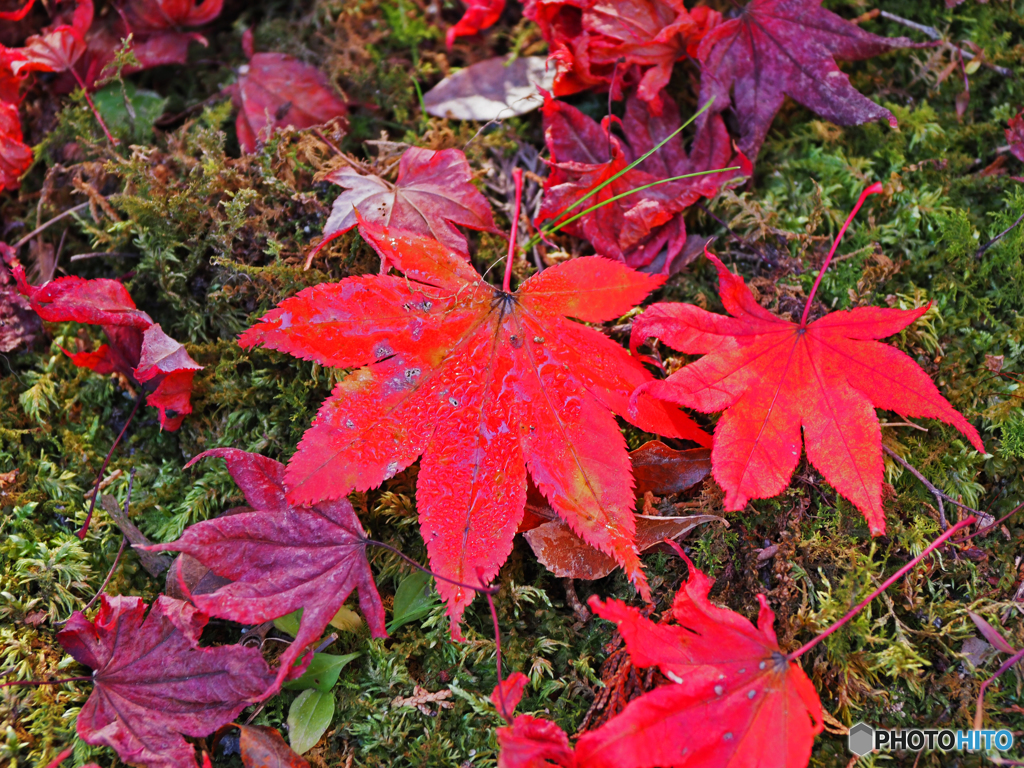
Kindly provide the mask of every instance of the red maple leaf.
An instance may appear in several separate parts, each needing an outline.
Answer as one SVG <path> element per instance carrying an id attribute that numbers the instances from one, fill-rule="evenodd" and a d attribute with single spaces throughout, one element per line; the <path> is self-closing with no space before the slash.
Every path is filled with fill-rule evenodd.
<path id="1" fill-rule="evenodd" d="M 358 590 L 360 605 L 374 637 L 386 637 L 384 611 L 365 552 L 365 535 L 351 504 L 344 497 L 310 507 L 296 507 L 286 500 L 284 481 L 285 466 L 271 459 L 231 448 L 218 448 L 199 454 L 186 467 L 208 456 L 225 458 L 231 475 L 254 510 L 201 522 L 190 526 L 177 542 L 146 547 L 149 551 L 181 551 L 197 559 L 217 575 L 233 581 L 214 592 L 191 597 L 198 608 L 208 614 L 247 624 L 258 624 L 304 608 L 298 635 L 280 657 L 280 666 L 273 686 L 264 691 L 262 699 L 275 693 L 309 644 L 317 640 L 353 590 Z"/>
<path id="2" fill-rule="evenodd" d="M 72 276 L 60 278 L 38 287 L 28 284 L 22 265 L 16 263 L 11 267 L 20 292 L 29 299 L 33 309 L 47 322 L 73 322 L 101 325 L 110 342 L 91 352 L 72 353 L 64 350 L 76 366 L 89 368 L 101 374 L 119 373 L 148 391 L 147 403 L 160 411 L 160 427 L 174 432 L 181 426 L 184 416 L 192 412 L 190 398 L 195 371 L 203 369 L 188 354 L 183 345 L 172 339 L 144 312 L 138 310 L 126 288 L 116 280 L 104 279 L 87 280 Z"/>
<path id="3" fill-rule="evenodd" d="M 446 45 L 450 52 L 456 37 L 473 35 L 494 25 L 500 19 L 505 7 L 505 0 L 466 0 L 466 9 L 460 21 L 455 25 L 449 28 L 446 34 Z"/>
<path id="4" fill-rule="evenodd" d="M 497 728 L 497 738 L 500 750 L 498 761 L 498 768 L 575 768 L 581 764 L 577 762 L 566 733 L 555 723 L 546 719 L 524 714 L 516 717 L 510 726 Z"/>
<path id="5" fill-rule="evenodd" d="M 738 165 L 738 172 L 714 173 L 655 186 L 607 204 L 562 228 L 566 233 L 589 240 L 599 255 L 617 259 L 636 269 L 671 274 L 677 256 L 685 250 L 686 230 L 682 212 L 703 197 L 713 197 L 729 179 L 752 173 L 751 165 L 742 154 L 736 154 L 721 116 L 713 115 L 699 132 L 688 156 L 680 136 L 676 135 L 640 165 L 622 175 L 577 206 L 573 207 L 581 198 L 622 171 L 680 128 L 679 112 L 670 97 L 663 97 L 664 109 L 661 116 L 654 115 L 640 99 L 630 95 L 622 125 L 625 141 L 610 131 L 612 120 L 607 117 L 600 125 L 568 104 L 547 98 L 543 110 L 546 142 L 552 159 L 537 224 L 581 213 L 587 208 L 659 180 Z"/>
<path id="6" fill-rule="evenodd" d="M 97 619 L 91 623 L 77 610 L 56 638 L 77 661 L 93 669 L 94 689 L 77 718 L 77 732 L 84 742 L 112 747 L 124 762 L 154 768 L 196 767 L 194 748 L 181 735 L 203 737 L 234 718 L 270 685 L 274 677 L 258 650 L 236 645 L 202 649 L 197 643 L 208 618 L 189 604 L 160 595 L 144 620 L 145 606 L 140 597 L 110 597 L 103 594 Z"/>
<path id="7" fill-rule="evenodd" d="M 348 114 L 345 104 L 336 94 L 327 79 L 320 70 L 287 54 L 277 53 L 253 53 L 251 30 L 246 30 L 243 39 L 243 46 L 250 60 L 248 64 L 241 67 L 239 79 L 230 89 L 238 114 L 236 120 L 236 131 L 241 149 L 246 153 L 255 152 L 258 142 L 266 141 L 273 130 L 290 126 L 299 129 L 308 128 Z"/>
<path id="8" fill-rule="evenodd" d="M 700 103 L 706 103 L 713 98 L 715 111 L 725 110 L 732 101 L 740 126 L 739 149 L 752 159 L 756 157 L 773 119 L 787 95 L 817 114 L 839 125 L 852 125 L 885 118 L 894 128 L 897 123 L 893 115 L 861 94 L 850 85 L 849 77 L 838 68 L 833 59 L 861 60 L 914 43 L 906 38 L 887 38 L 872 34 L 820 7 L 822 0 L 752 0 L 737 17 L 723 22 L 704 37 L 696 54 L 702 65 Z"/>
<path id="9" fill-rule="evenodd" d="M 705 355 L 667 378 L 642 387 L 642 392 L 704 412 L 725 411 L 716 426 L 712 457 L 713 475 L 725 491 L 726 510 L 741 510 L 749 499 L 770 497 L 783 491 L 800 458 L 801 426 L 808 459 L 834 488 L 863 512 L 873 536 L 885 532 L 885 522 L 881 496 L 883 472 L 880 429 L 874 407 L 894 410 L 904 415 L 939 419 L 958 428 L 979 451 L 985 452 L 978 431 L 944 399 L 926 373 L 905 353 L 876 341 L 898 333 L 926 313 L 929 306 L 908 310 L 867 307 L 831 313 L 808 324 L 806 309 L 800 324 L 782 319 L 761 308 L 744 282 L 712 254 L 706 254 L 718 271 L 721 298 L 730 318 L 687 304 L 655 304 L 633 323 L 632 345 L 654 336 L 680 352 Z M 882 189 L 876 184 L 860 198 Z"/>
<path id="10" fill-rule="evenodd" d="M 1011 153 L 1019 160 L 1024 162 L 1024 110 L 1008 120 L 1008 127 L 1005 131 L 1006 139 Z"/>
<path id="11" fill-rule="evenodd" d="M 60 72 L 70 70 L 86 49 L 85 36 L 92 23 L 94 10 L 92 0 L 77 0 L 70 23 L 53 24 L 41 33 L 27 38 L 23 47 L 16 49 L 19 58 L 11 62 L 10 67 L 13 74 L 18 75 L 34 71 L 51 72 Z"/>
<path id="12" fill-rule="evenodd" d="M 700 40 L 720 22 L 721 14 L 703 5 L 688 12 L 681 0 L 529 0 L 525 5 L 524 14 L 539 25 L 542 34 L 550 47 L 549 61 L 556 65 L 554 95 L 565 96 L 592 87 L 610 89 L 612 99 L 621 100 L 626 89 L 635 87 L 638 97 L 660 114 L 662 108 L 659 95 L 670 79 L 675 62 L 694 53 Z"/>
<path id="13" fill-rule="evenodd" d="M 0 191 L 17 189 L 20 185 L 20 178 L 32 164 L 33 156 L 31 148 L 24 143 L 17 104 L 0 101 Z"/>
<path id="14" fill-rule="evenodd" d="M 746 765 L 785 768 L 803 768 L 808 762 L 814 736 L 823 729 L 822 711 L 818 695 L 803 670 L 780 651 L 773 627 L 774 615 L 764 595 L 757 595 L 761 607 L 756 627 L 739 613 L 710 604 L 707 595 L 714 583 L 687 560 L 690 576 L 675 598 L 672 613 L 678 626 L 655 623 L 643 617 L 638 610 L 613 599 L 603 604 L 595 595 L 589 602 L 596 614 L 617 624 L 635 667 L 657 666 L 674 684 L 663 685 L 629 703 L 623 711 L 599 729 L 582 735 L 575 750 L 578 764 L 590 768 L 629 768 Z"/>
<path id="15" fill-rule="evenodd" d="M 645 595 L 648 591 L 633 541 L 632 482 L 625 442 L 611 412 L 618 413 L 642 428 L 707 444 L 707 436 L 682 411 L 658 408 L 649 399 L 630 417 L 628 394 L 651 378 L 639 361 L 596 330 L 567 319 L 598 323 L 621 316 L 663 281 L 598 257 L 575 259 L 540 272 L 511 292 L 508 269 L 502 290 L 485 282 L 465 259 L 434 240 L 363 221 L 359 231 L 386 261 L 405 276 L 361 276 L 309 288 L 286 300 L 240 337 L 243 348 L 262 345 L 331 367 L 354 369 L 324 404 L 287 467 L 289 498 L 297 503 L 310 503 L 376 487 L 423 455 L 417 491 L 419 521 L 434 572 L 464 584 L 492 578 L 507 557 L 524 511 L 527 469 L 558 515 L 590 544 L 614 556 Z M 460 638 L 458 623 L 474 592 L 441 580 L 437 589 L 447 602 L 453 635 Z"/>
<path id="16" fill-rule="evenodd" d="M 488 201 L 472 183 L 473 173 L 462 150 L 454 149 L 437 151 L 411 147 L 400 157 L 397 181 L 393 184 L 377 176 L 364 175 L 346 166 L 330 172 L 325 179 L 346 189 L 334 202 L 331 214 L 324 227 L 324 239 L 316 250 L 358 225 L 357 217 L 370 221 L 432 237 L 468 258 L 468 242 L 455 225 L 465 226 L 472 229 L 498 233 Z"/>

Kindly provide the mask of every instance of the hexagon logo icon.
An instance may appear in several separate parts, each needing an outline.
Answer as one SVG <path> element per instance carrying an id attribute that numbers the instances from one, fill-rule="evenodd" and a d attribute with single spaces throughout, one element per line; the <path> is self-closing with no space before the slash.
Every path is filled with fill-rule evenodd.
<path id="1" fill-rule="evenodd" d="M 860 722 L 851 726 L 848 736 L 848 747 L 850 752 L 859 757 L 866 755 L 872 751 L 874 739 L 874 728 L 864 723 Z"/>

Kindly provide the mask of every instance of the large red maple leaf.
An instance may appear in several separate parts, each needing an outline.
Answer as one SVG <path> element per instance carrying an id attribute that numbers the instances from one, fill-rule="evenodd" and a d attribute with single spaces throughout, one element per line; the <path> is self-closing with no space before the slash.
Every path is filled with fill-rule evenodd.
<path id="1" fill-rule="evenodd" d="M 773 119 L 787 95 L 817 114 L 839 125 L 853 125 L 884 118 L 896 126 L 893 115 L 864 96 L 851 86 L 848 76 L 839 69 L 834 59 L 861 60 L 914 43 L 906 38 L 886 38 L 869 33 L 839 16 L 821 8 L 821 0 L 752 0 L 737 17 L 723 22 L 704 36 L 696 53 L 702 66 L 700 100 L 702 104 L 714 97 L 716 111 L 727 109 L 731 98 L 742 133 L 737 146 L 751 159 L 756 157 Z"/>
<path id="2" fill-rule="evenodd" d="M 576 747 L 576 763 L 587 768 L 685 768 L 689 766 L 758 766 L 762 768 L 804 768 L 808 762 L 814 737 L 823 727 L 820 699 L 804 671 L 781 652 L 773 627 L 775 617 L 764 595 L 758 595 L 760 606 L 757 627 L 740 614 L 711 604 L 707 596 L 714 583 L 687 560 L 691 575 L 675 597 L 672 614 L 678 625 L 657 624 L 643 617 L 638 610 L 614 599 L 603 603 L 595 596 L 589 601 L 596 614 L 617 624 L 635 667 L 657 666 L 674 683 L 664 685 L 629 703 L 623 711 L 599 729 L 582 735 Z"/>
<path id="3" fill-rule="evenodd" d="M 331 367 L 355 370 L 334 388 L 286 469 L 290 499 L 296 503 L 313 503 L 377 486 L 422 456 L 417 495 L 420 522 L 433 570 L 445 578 L 474 585 L 495 575 L 508 554 L 524 511 L 527 469 L 558 515 L 589 543 L 614 557 L 645 595 L 648 590 L 634 545 L 632 483 L 625 441 L 611 413 L 618 413 L 642 428 L 707 444 L 709 438 L 682 412 L 644 398 L 632 416 L 628 412 L 629 393 L 652 378 L 638 361 L 595 329 L 567 319 L 598 323 L 621 316 L 663 281 L 598 257 L 574 259 L 534 275 L 512 293 L 507 272 L 503 289 L 488 284 L 462 256 L 431 239 L 364 221 L 359 231 L 386 261 L 405 276 L 361 276 L 309 288 L 286 300 L 240 337 L 243 348 L 262 345 Z M 438 581 L 457 638 L 459 618 L 474 595 L 470 589 Z"/>
<path id="4" fill-rule="evenodd" d="M 76 366 L 89 368 L 101 374 L 120 373 L 133 383 L 148 391 L 147 404 L 160 410 L 160 427 L 172 432 L 179 428 L 185 416 L 193 411 L 190 400 L 194 373 L 203 368 L 188 355 L 184 346 L 170 337 L 145 312 L 138 310 L 127 289 L 116 280 L 98 278 L 89 280 L 73 276 L 63 277 L 40 286 L 28 284 L 22 265 L 16 262 L 11 268 L 20 292 L 29 299 L 33 310 L 46 322 L 76 322 L 102 326 L 109 342 L 90 352 L 66 353 Z"/>
<path id="5" fill-rule="evenodd" d="M 432 237 L 468 258 L 469 250 L 467 239 L 455 226 L 460 225 L 476 230 L 498 233 L 488 201 L 472 183 L 473 173 L 463 152 L 457 149 L 433 150 L 412 147 L 404 152 L 399 162 L 398 175 L 394 184 L 374 175 L 364 175 L 345 165 L 325 175 L 325 179 L 346 189 L 333 203 L 332 212 L 324 227 L 324 239 L 316 250 L 358 225 L 358 218 Z"/>
<path id="6" fill-rule="evenodd" d="M 678 108 L 668 96 L 663 97 L 665 108 L 661 116 L 654 115 L 642 101 L 630 95 L 622 124 L 625 141 L 611 132 L 612 119 L 606 119 L 600 125 L 570 105 L 548 98 L 543 106 L 545 138 L 551 157 L 551 170 L 545 182 L 543 202 L 537 220 L 538 225 L 583 212 L 586 208 L 660 180 L 738 165 L 739 171 L 714 173 L 662 184 L 610 202 L 563 227 L 566 233 L 589 240 L 599 255 L 620 260 L 633 268 L 670 274 L 686 243 L 686 229 L 682 212 L 703 197 L 713 197 L 727 181 L 752 172 L 751 165 L 743 155 L 735 152 L 721 115 L 713 115 L 700 130 L 688 155 L 677 132 L 681 125 Z M 579 205 L 574 204 L 668 138 L 667 142 L 639 165 L 620 176 Z"/>
<path id="7" fill-rule="evenodd" d="M 195 456 L 188 466 L 205 457 L 221 457 L 253 510 L 193 524 L 176 542 L 145 547 L 149 551 L 180 551 L 197 559 L 217 575 L 233 581 L 212 593 L 191 596 L 197 607 L 208 614 L 247 624 L 258 624 L 304 608 L 298 634 L 281 656 L 275 683 L 262 693 L 261 699 L 275 693 L 309 644 L 317 640 L 353 590 L 358 591 L 360 605 L 374 637 L 386 637 L 384 611 L 366 555 L 365 535 L 349 500 L 342 498 L 309 507 L 297 507 L 286 500 L 284 481 L 285 466 L 271 459 L 236 449 L 218 448 Z"/>
<path id="8" fill-rule="evenodd" d="M 637 96 L 660 115 L 662 108 L 660 94 L 670 79 L 675 62 L 695 53 L 697 43 L 720 22 L 721 14 L 703 5 L 687 12 L 682 0 L 527 0 L 523 14 L 537 23 L 551 50 L 548 60 L 556 66 L 554 94 L 562 97 L 590 87 L 610 89 L 612 99 L 621 99 L 626 90 L 635 87 Z"/>
<path id="9" fill-rule="evenodd" d="M 196 768 L 194 747 L 185 741 L 181 734 L 202 738 L 233 719 L 272 683 L 274 676 L 257 649 L 235 645 L 201 649 L 197 643 L 208 618 L 187 603 L 159 595 L 144 620 L 145 606 L 140 597 L 110 597 L 104 594 L 94 623 L 76 611 L 56 638 L 77 661 L 93 669 L 94 689 L 77 718 L 77 732 L 84 742 L 112 747 L 124 762 L 154 768 Z"/>
<path id="10" fill-rule="evenodd" d="M 903 415 L 939 419 L 959 429 L 979 451 L 985 452 L 978 431 L 944 399 L 926 373 L 907 354 L 877 341 L 905 329 L 928 311 L 928 306 L 910 310 L 869 307 L 831 313 L 808 324 L 805 315 L 799 324 L 777 317 L 760 306 L 744 282 L 712 254 L 706 254 L 718 271 L 721 298 L 729 316 L 717 315 L 687 304 L 655 304 L 633 323 L 632 345 L 654 336 L 680 352 L 705 355 L 667 378 L 644 386 L 641 391 L 704 412 L 725 411 L 716 426 L 712 456 L 713 476 L 726 492 L 725 509 L 740 510 L 750 498 L 767 498 L 783 491 L 800 458 L 801 428 L 808 458 L 830 484 L 864 513 L 873 536 L 885 532 L 882 489 L 883 468 L 880 427 L 874 408 L 892 409 Z"/>

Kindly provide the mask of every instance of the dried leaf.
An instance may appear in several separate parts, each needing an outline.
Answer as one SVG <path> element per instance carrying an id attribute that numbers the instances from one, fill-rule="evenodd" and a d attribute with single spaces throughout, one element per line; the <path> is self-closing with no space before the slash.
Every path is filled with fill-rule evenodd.
<path id="1" fill-rule="evenodd" d="M 540 107 L 544 100 L 541 90 L 551 90 L 554 74 L 547 68 L 544 57 L 518 57 L 508 64 L 509 56 L 489 58 L 469 66 L 444 79 L 423 96 L 425 111 L 432 116 L 464 120 L 486 121 L 499 120 L 528 113 Z"/>
<path id="2" fill-rule="evenodd" d="M 242 762 L 245 768 L 309 768 L 309 763 L 286 744 L 279 731 L 270 727 L 262 726 L 238 725 L 240 736 L 239 742 Z"/>

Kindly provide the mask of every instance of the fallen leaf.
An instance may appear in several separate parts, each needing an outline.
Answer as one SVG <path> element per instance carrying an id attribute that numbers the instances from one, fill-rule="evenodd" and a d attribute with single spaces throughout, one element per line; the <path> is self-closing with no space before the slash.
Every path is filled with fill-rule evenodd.
<path id="1" fill-rule="evenodd" d="M 501 16 L 505 7 L 505 0 L 465 0 L 466 10 L 458 23 L 447 30 L 446 37 L 446 45 L 450 52 L 456 37 L 473 35 L 494 25 Z"/>
<path id="2" fill-rule="evenodd" d="M 0 473 L 0 491 L 14 484 L 19 472 L 18 468 L 5 473 Z"/>
<path id="3" fill-rule="evenodd" d="M 15 76 L 34 71 L 51 72 L 59 72 L 70 70 L 86 49 L 85 36 L 92 23 L 94 10 L 92 0 L 76 0 L 75 8 L 72 14 L 71 23 L 55 23 L 39 34 L 28 37 L 23 47 L 16 49 L 18 57 L 8 65 Z"/>
<path id="4" fill-rule="evenodd" d="M 543 109 L 546 144 L 551 155 L 550 173 L 545 181 L 544 196 L 536 224 L 556 221 L 570 213 L 574 215 L 600 203 L 605 204 L 563 228 L 564 232 L 590 241 L 598 255 L 619 260 L 634 268 L 647 270 L 657 259 L 661 274 L 667 275 L 679 267 L 673 262 L 685 249 L 687 234 L 682 212 L 703 197 L 714 197 L 724 184 L 740 175 L 750 175 L 751 166 L 744 156 L 735 154 L 722 118 L 715 114 L 696 138 L 688 156 L 680 136 L 675 136 L 637 168 L 628 171 L 577 206 L 578 202 L 676 131 L 682 125 L 675 104 L 666 96 L 663 117 L 654 116 L 639 98 L 629 97 L 622 125 L 626 139 L 611 133 L 612 119 L 606 118 L 600 125 L 566 103 L 547 98 Z M 638 188 L 667 178 L 739 165 L 740 171 L 710 174 L 658 185 L 632 194 Z M 617 201 L 612 198 L 632 192 Z"/>
<path id="5" fill-rule="evenodd" d="M 529 681 L 523 673 L 517 671 L 505 678 L 493 691 L 490 698 L 499 713 L 510 716 L 518 706 L 522 698 L 525 688 Z"/>
<path id="6" fill-rule="evenodd" d="M 528 113 L 540 107 L 544 101 L 542 90 L 551 90 L 554 74 L 547 69 L 544 57 L 517 57 L 509 63 L 509 56 L 500 56 L 475 63 L 445 78 L 423 96 L 424 109 L 430 115 L 461 120 L 494 121 Z"/>
<path id="7" fill-rule="evenodd" d="M 1008 127 L 1005 131 L 1006 140 L 1009 146 L 1010 152 L 1019 160 L 1024 162 L 1024 109 L 1008 121 Z"/>
<path id="8" fill-rule="evenodd" d="M 139 597 L 111 597 L 103 593 L 95 622 L 90 622 L 77 610 L 56 638 L 77 661 L 93 669 L 94 689 L 77 718 L 77 733 L 87 744 L 111 746 L 124 762 L 154 768 L 197 767 L 194 748 L 181 736 L 204 737 L 235 717 L 270 685 L 274 677 L 257 649 L 239 646 L 199 647 L 198 640 L 208 618 L 189 604 L 159 595 L 144 620 L 146 606 Z"/>
<path id="9" fill-rule="evenodd" d="M 566 734 L 559 726 L 552 721 L 523 714 L 517 716 L 511 726 L 497 728 L 497 736 L 500 752 L 498 759 L 498 768 L 574 768 L 578 765 Z"/>
<path id="10" fill-rule="evenodd" d="M 806 325 L 781 319 L 761 307 L 742 279 L 730 272 L 714 254 L 707 255 L 718 271 L 721 298 L 730 318 L 687 304 L 655 304 L 633 322 L 631 345 L 635 346 L 654 336 L 681 353 L 705 355 L 662 381 L 653 382 L 637 391 L 704 412 L 725 411 L 717 423 L 711 457 L 715 479 L 725 491 L 725 509 L 740 511 L 750 498 L 767 498 L 783 492 L 800 458 L 801 426 L 808 459 L 822 473 L 826 481 L 864 514 L 873 536 L 886 531 L 882 495 L 883 469 L 880 428 L 874 408 L 894 409 L 904 416 L 935 418 L 956 427 L 982 454 L 985 450 L 977 430 L 945 400 L 926 373 L 905 353 L 875 341 L 898 333 L 926 313 L 929 306 L 908 310 L 867 307 L 831 313 Z"/>
<path id="11" fill-rule="evenodd" d="M 73 353 L 63 350 L 76 366 L 89 368 L 100 374 L 118 373 L 148 391 L 147 404 L 159 410 L 161 428 L 175 432 L 192 409 L 190 398 L 194 372 L 203 368 L 192 360 L 183 346 L 166 335 L 145 312 L 138 310 L 126 288 L 119 281 L 100 278 L 89 280 L 72 276 L 59 278 L 38 287 L 28 284 L 22 264 L 14 263 L 12 270 L 20 292 L 29 299 L 32 308 L 46 322 L 75 322 L 102 326 L 109 342 L 90 352 Z"/>
<path id="12" fill-rule="evenodd" d="M 365 534 L 350 503 L 344 497 L 310 507 L 293 506 L 285 498 L 284 465 L 263 456 L 229 448 L 217 448 L 198 455 L 186 466 L 208 457 L 225 458 L 229 472 L 254 510 L 204 521 L 188 527 L 178 541 L 147 547 L 151 551 L 178 551 L 192 556 L 219 576 L 233 580 L 212 593 L 192 596 L 197 607 L 209 614 L 245 624 L 259 624 L 303 608 L 304 613 L 293 643 L 281 654 L 278 674 L 261 698 L 273 695 L 310 644 L 317 641 L 351 592 L 358 590 L 360 605 L 374 637 L 386 637 L 383 607 L 366 556 Z"/>
<path id="13" fill-rule="evenodd" d="M 591 544 L 613 556 L 645 595 L 648 589 L 634 545 L 631 480 L 625 442 L 611 412 L 621 414 L 642 428 L 707 444 L 708 436 L 680 410 L 655 408 L 650 400 L 631 416 L 627 414 L 629 393 L 651 377 L 639 361 L 594 329 L 566 319 L 598 323 L 621 316 L 663 281 L 597 257 L 570 260 L 532 276 L 511 294 L 485 282 L 463 257 L 430 238 L 362 221 L 360 235 L 404 276 L 361 276 L 309 288 L 284 301 L 240 337 L 243 349 L 261 345 L 328 366 L 355 371 L 339 383 L 304 436 L 287 469 L 288 496 L 296 503 L 312 503 L 375 487 L 424 455 L 417 481 L 417 509 L 433 572 L 464 584 L 491 580 L 509 554 L 526 503 L 526 467 L 559 516 Z M 475 593 L 470 589 L 439 580 L 437 589 L 447 603 L 454 638 L 460 638 L 459 619 Z"/>
<path id="14" fill-rule="evenodd" d="M 524 15 L 537 23 L 550 48 L 549 61 L 556 67 L 553 95 L 564 96 L 589 88 L 610 89 L 612 99 L 619 100 L 627 90 L 635 89 L 636 97 L 645 102 L 658 114 L 662 113 L 661 93 L 670 80 L 675 62 L 695 53 L 697 45 L 705 35 L 719 23 L 722 14 L 702 5 L 688 12 L 681 0 L 531 0 L 525 3 Z"/>
<path id="15" fill-rule="evenodd" d="M 9 353 L 20 347 L 31 347 L 42 330 L 42 324 L 38 315 L 32 310 L 29 301 L 19 293 L 8 265 L 16 260 L 14 249 L 0 241 L 0 353 Z M 3 189 L 3 166 L 0 158 L 0 189 Z M 2 123 L 4 105 L 0 102 L 0 123 Z M 3 140 L 0 136 L 0 154 L 2 150 Z"/>
<path id="16" fill-rule="evenodd" d="M 676 450 L 657 440 L 651 440 L 629 453 L 635 484 L 635 496 L 640 497 L 649 492 L 659 496 L 665 496 L 686 491 L 704 480 L 710 472 L 710 451 L 703 449 Z"/>
<path id="17" fill-rule="evenodd" d="M 472 183 L 473 174 L 463 152 L 457 149 L 436 151 L 411 147 L 400 157 L 397 181 L 393 184 L 377 176 L 363 175 L 346 165 L 325 175 L 325 179 L 346 189 L 336 200 L 324 228 L 324 240 L 320 247 L 356 226 L 359 218 L 431 237 L 468 258 L 468 241 L 455 225 L 483 231 L 497 232 L 488 200 Z"/>
<path id="18" fill-rule="evenodd" d="M 528 531 L 523 534 L 540 563 L 557 577 L 590 580 L 602 578 L 611 573 L 618 565 L 613 558 L 591 546 L 578 536 L 562 520 L 552 520 Z M 728 524 L 722 517 L 710 515 L 674 516 L 650 516 L 636 515 L 636 548 L 641 554 L 667 539 L 675 539 L 685 535 L 701 524 L 716 521 Z"/>
<path id="19" fill-rule="evenodd" d="M 309 763 L 287 745 L 278 730 L 265 726 L 237 725 L 240 732 L 240 748 L 243 765 L 247 768 L 309 768 Z"/>
<path id="20" fill-rule="evenodd" d="M 129 543 L 135 546 L 147 546 L 153 544 L 138 528 L 125 513 L 115 497 L 108 495 L 102 495 L 100 501 L 101 506 L 115 523 Z M 170 558 L 140 549 L 135 549 L 136 553 L 143 566 L 151 576 L 156 577 L 165 572 L 170 565 Z"/>
<path id="21" fill-rule="evenodd" d="M 451 709 L 454 705 L 449 700 L 453 692 L 449 689 L 434 692 L 430 692 L 416 684 L 412 697 L 397 697 L 391 701 L 391 707 L 405 707 L 416 708 L 423 714 L 431 716 L 437 713 L 426 705 L 436 703 L 439 709 Z"/>
<path id="22" fill-rule="evenodd" d="M 21 177 L 32 164 L 33 156 L 31 148 L 24 143 L 18 108 L 16 104 L 0 101 L 0 191 L 19 189 Z"/>
<path id="23" fill-rule="evenodd" d="M 600 728 L 583 735 L 577 743 L 576 760 L 589 768 L 639 768 L 647 766 L 749 765 L 802 768 L 808 764 L 813 738 L 823 729 L 823 715 L 818 695 L 803 670 L 780 651 L 773 627 L 775 617 L 764 595 L 758 595 L 760 609 L 757 628 L 741 614 L 711 604 L 706 597 L 714 583 L 687 560 L 690 577 L 677 594 L 671 611 L 677 625 L 657 624 L 643 617 L 638 610 L 616 600 L 603 602 L 595 596 L 588 602 L 596 614 L 617 624 L 635 667 L 657 666 L 674 683 L 662 686 L 630 702 L 623 711 Z"/>
<path id="24" fill-rule="evenodd" d="M 696 54 L 701 66 L 700 104 L 714 99 L 713 110 L 720 112 L 732 105 L 740 126 L 739 149 L 749 158 L 756 158 L 773 119 L 787 95 L 817 114 L 838 125 L 854 125 L 885 118 L 894 127 L 898 124 L 892 114 L 861 94 L 850 85 L 849 77 L 836 66 L 834 59 L 862 60 L 914 43 L 906 38 L 886 38 L 869 33 L 832 12 L 821 8 L 821 0 L 751 0 L 737 17 L 723 21 L 703 38 Z"/>
<path id="25" fill-rule="evenodd" d="M 347 111 L 345 104 L 335 93 L 327 79 L 318 69 L 287 54 L 277 53 L 256 53 L 250 55 L 250 62 L 240 68 L 238 82 L 230 89 L 238 114 L 236 120 L 236 131 L 242 151 L 247 154 L 255 151 L 258 143 L 268 140 L 273 130 L 290 126 L 297 129 L 309 128 L 346 115 Z M 247 48 L 251 51 L 251 30 L 247 30 L 248 42 Z"/>
<path id="26" fill-rule="evenodd" d="M 1004 638 L 1002 634 L 985 619 L 981 616 L 971 611 L 967 611 L 968 615 L 985 638 L 993 647 L 1005 653 L 1014 654 L 1018 651 Z"/>

